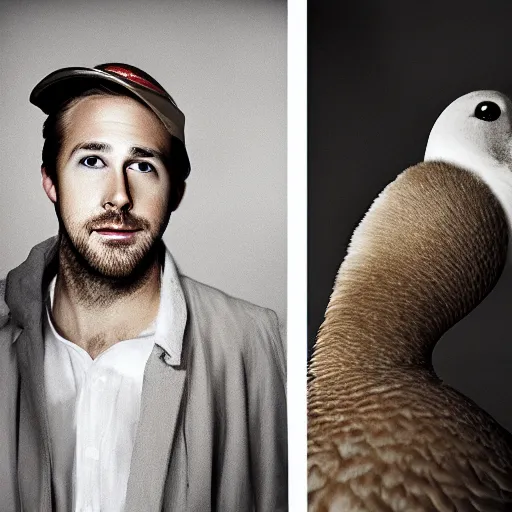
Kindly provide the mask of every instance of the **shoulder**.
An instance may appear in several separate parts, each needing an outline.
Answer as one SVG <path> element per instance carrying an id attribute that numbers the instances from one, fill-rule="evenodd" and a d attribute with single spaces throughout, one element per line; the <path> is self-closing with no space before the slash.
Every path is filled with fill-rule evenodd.
<path id="1" fill-rule="evenodd" d="M 201 333 L 203 338 L 214 339 L 218 348 L 223 347 L 228 350 L 240 351 L 250 358 L 261 357 L 273 360 L 280 368 L 284 369 L 284 350 L 280 336 L 278 318 L 275 312 L 270 309 L 258 306 L 245 300 L 233 297 L 220 290 L 187 277 L 180 275 L 181 284 L 186 298 L 189 321 L 195 329 Z"/>
<path id="2" fill-rule="evenodd" d="M 4 327 L 8 321 L 9 317 L 9 309 L 5 300 L 6 279 L 0 279 L 0 328 Z"/>
<path id="3" fill-rule="evenodd" d="M 1 352 L 0 363 L 3 362 L 3 357 L 5 354 L 4 350 L 11 351 L 13 343 L 21 331 L 22 330 L 11 322 L 10 310 L 5 300 L 6 280 L 4 279 L 0 279 L 0 350 Z"/>
<path id="4" fill-rule="evenodd" d="M 213 313 L 217 314 L 222 313 L 225 315 L 225 320 L 228 319 L 234 322 L 239 321 L 246 322 L 250 320 L 263 322 L 265 323 L 270 322 L 272 326 L 277 328 L 277 315 L 270 309 L 258 306 L 245 300 L 234 297 L 220 290 L 185 276 L 180 276 L 181 282 L 188 305 L 192 308 L 200 306 L 202 313 Z"/>

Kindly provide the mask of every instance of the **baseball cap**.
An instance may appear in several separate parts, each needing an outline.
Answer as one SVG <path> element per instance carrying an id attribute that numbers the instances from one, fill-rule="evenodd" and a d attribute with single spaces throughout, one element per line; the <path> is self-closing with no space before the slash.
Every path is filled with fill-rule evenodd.
<path id="1" fill-rule="evenodd" d="M 106 63 L 91 68 L 83 67 L 70 67 L 59 69 L 49 74 L 38 83 L 32 91 L 30 97 L 30 102 L 41 109 L 47 115 L 54 111 L 66 100 L 96 86 L 100 83 L 113 83 L 125 89 L 138 98 L 153 111 L 162 122 L 170 134 L 185 144 L 185 137 L 184 133 L 185 117 L 174 100 L 156 80 L 148 74 L 137 67 L 121 63 Z"/>

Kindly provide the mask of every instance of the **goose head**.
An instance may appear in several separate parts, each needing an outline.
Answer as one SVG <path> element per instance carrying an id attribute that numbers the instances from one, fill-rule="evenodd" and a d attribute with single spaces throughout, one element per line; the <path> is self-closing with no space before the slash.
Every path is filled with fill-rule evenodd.
<path id="1" fill-rule="evenodd" d="M 474 173 L 487 184 L 498 199 L 506 214 L 509 227 L 512 226 L 512 103 L 508 97 L 500 92 L 489 90 L 482 90 L 463 95 L 454 101 L 443 111 L 434 124 L 428 140 L 424 158 L 425 161 L 439 161 L 455 165 Z"/>

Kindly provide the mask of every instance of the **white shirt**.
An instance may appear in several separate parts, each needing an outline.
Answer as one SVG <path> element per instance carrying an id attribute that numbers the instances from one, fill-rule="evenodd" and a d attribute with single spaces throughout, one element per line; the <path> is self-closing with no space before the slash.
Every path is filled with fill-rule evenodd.
<path id="1" fill-rule="evenodd" d="M 118 342 L 93 360 L 85 350 L 60 336 L 52 323 L 51 312 L 56 277 L 49 286 L 44 330 L 45 348 L 44 372 L 51 447 L 52 471 L 57 501 L 65 507 L 62 512 L 121 512 L 124 506 L 132 452 L 138 424 L 144 368 L 156 342 L 161 346 L 172 363 L 180 364 L 182 333 L 172 333 L 173 316 L 186 314 L 185 304 L 172 257 L 167 250 L 162 276 L 159 310 L 155 322 L 135 339 Z"/>

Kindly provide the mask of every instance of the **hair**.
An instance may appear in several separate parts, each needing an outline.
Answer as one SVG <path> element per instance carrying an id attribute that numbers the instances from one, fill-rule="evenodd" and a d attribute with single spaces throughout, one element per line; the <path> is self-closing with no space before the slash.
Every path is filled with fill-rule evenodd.
<path id="1" fill-rule="evenodd" d="M 150 108 L 137 97 L 122 87 L 111 84 L 106 85 L 100 84 L 90 88 L 83 90 L 67 99 L 63 102 L 54 110 L 50 113 L 44 123 L 42 132 L 44 140 L 42 152 L 42 166 L 46 168 L 46 172 L 56 184 L 57 182 L 57 176 L 56 172 L 58 159 L 62 146 L 65 135 L 65 127 L 64 118 L 67 111 L 77 103 L 79 99 L 90 96 L 98 95 L 107 96 L 127 96 L 137 101 L 146 108 Z M 175 136 L 170 135 L 171 139 L 170 152 L 168 159 L 165 163 L 168 170 L 176 182 L 184 182 L 190 171 L 190 164 L 184 143 Z"/>

